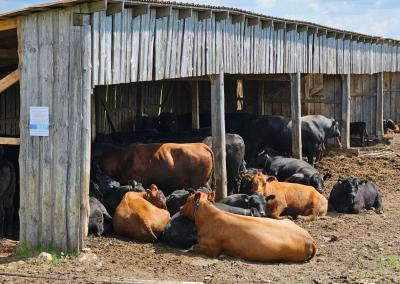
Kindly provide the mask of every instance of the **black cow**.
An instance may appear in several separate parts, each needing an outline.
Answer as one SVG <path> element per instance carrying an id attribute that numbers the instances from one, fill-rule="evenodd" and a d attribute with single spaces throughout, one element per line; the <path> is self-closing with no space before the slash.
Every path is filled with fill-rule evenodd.
<path id="1" fill-rule="evenodd" d="M 88 233 L 97 236 L 101 236 L 105 230 L 105 227 L 110 226 L 112 218 L 109 214 L 104 206 L 100 201 L 93 197 L 90 197 L 89 201 L 90 207 L 89 224 Z"/>
<path id="2" fill-rule="evenodd" d="M 254 120 L 248 127 L 248 134 L 243 137 L 246 143 L 246 158 L 253 166 L 256 159 L 257 154 L 267 147 L 271 148 L 286 156 L 290 155 L 292 148 L 292 123 L 290 118 L 281 116 L 261 116 Z M 314 165 L 314 159 L 323 153 L 320 153 L 321 145 L 326 142 L 329 138 L 336 138 L 337 143 L 340 144 L 338 137 L 340 136 L 339 124 L 336 120 L 325 117 L 321 115 L 310 115 L 302 117 L 301 123 L 303 152 L 307 157 L 310 164 Z"/>
<path id="3" fill-rule="evenodd" d="M 380 191 L 378 187 L 373 183 L 369 181 L 365 180 L 361 180 L 354 177 L 350 177 L 345 179 L 341 179 L 337 182 L 333 188 L 328 201 L 330 211 L 336 211 L 340 213 L 360 213 L 364 209 L 370 209 L 374 208 L 377 213 L 383 213 L 382 200 Z"/>
<path id="4" fill-rule="evenodd" d="M 361 146 L 365 146 L 365 141 L 368 146 L 368 134 L 366 128 L 366 123 L 364 122 L 351 122 L 350 125 L 350 135 L 360 137 L 361 145 Z"/>
<path id="5" fill-rule="evenodd" d="M 388 129 L 394 130 L 396 127 L 396 126 L 395 122 L 391 119 L 390 118 L 383 121 L 383 127 L 385 131 Z"/>
<path id="6" fill-rule="evenodd" d="M 244 160 L 245 150 L 245 144 L 243 139 L 239 135 L 226 133 L 225 137 L 226 141 L 226 160 L 227 180 L 227 184 L 228 192 L 231 194 L 235 192 L 238 192 L 239 188 L 240 174 L 240 168 Z M 204 139 L 203 142 L 211 148 L 212 148 L 212 138 L 211 136 Z"/>
<path id="7" fill-rule="evenodd" d="M 99 166 L 96 166 L 96 172 L 93 178 L 90 183 L 90 191 L 89 195 L 98 199 L 105 207 L 110 214 L 113 215 L 117 206 L 118 206 L 124 195 L 129 191 L 144 192 L 145 190 L 142 184 L 132 180 L 130 185 L 121 186 L 120 183 L 114 180 L 108 176 L 101 173 Z"/>
<path id="8" fill-rule="evenodd" d="M 187 188 L 189 189 L 174 190 L 168 197 L 167 195 L 166 203 L 168 210 L 169 211 L 171 216 L 176 214 L 176 213 L 180 211 L 180 207 L 184 205 L 185 204 L 188 197 L 192 194 L 196 192 L 196 190 L 191 188 Z M 210 190 L 204 187 L 201 187 L 201 188 L 197 190 L 207 193 L 211 193 Z"/>
<path id="9" fill-rule="evenodd" d="M 264 162 L 264 169 L 267 175 L 274 176 L 281 182 L 286 181 L 286 182 L 297 183 L 313 186 L 318 192 L 322 193 L 324 189 L 324 182 L 330 175 L 328 174 L 324 176 L 320 174 L 320 172 L 305 161 L 293 158 L 288 158 L 280 156 L 270 157 L 265 154 L 261 155 Z"/>
<path id="10" fill-rule="evenodd" d="M 0 237 L 7 236 L 7 237 L 12 236 L 13 232 L 14 210 L 14 196 L 16 188 L 16 174 L 15 169 L 12 163 L 7 159 L 5 157 L 4 149 L 0 146 Z"/>
<path id="11" fill-rule="evenodd" d="M 180 215 L 180 212 L 176 212 L 178 213 L 174 214 L 165 228 L 163 233 L 160 239 L 165 242 L 171 246 L 185 249 L 189 248 L 197 243 L 197 229 L 194 221 L 186 217 Z"/>
<path id="12" fill-rule="evenodd" d="M 227 197 L 219 201 L 216 205 L 218 208 L 218 204 L 224 204 L 239 208 L 241 208 L 247 210 L 251 210 L 252 212 L 251 216 L 259 217 L 263 217 L 265 216 L 265 212 L 266 202 L 265 197 L 261 194 L 256 193 L 258 194 L 249 195 L 245 194 L 234 194 Z M 243 215 L 245 214 L 241 214 L 239 215 Z"/>

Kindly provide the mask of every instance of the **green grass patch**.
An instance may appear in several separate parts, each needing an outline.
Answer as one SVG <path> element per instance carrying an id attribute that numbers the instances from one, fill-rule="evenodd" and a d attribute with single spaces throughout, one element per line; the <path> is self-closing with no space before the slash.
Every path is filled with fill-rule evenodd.
<path id="1" fill-rule="evenodd" d="M 363 279 L 377 279 L 379 275 L 377 272 L 371 271 L 360 271 L 358 274 L 358 278 Z"/>
<path id="2" fill-rule="evenodd" d="M 387 255 L 386 262 L 388 266 L 389 266 L 397 272 L 400 272 L 400 261 L 397 257 L 393 255 L 389 255 L 388 257 Z"/>
<path id="3" fill-rule="evenodd" d="M 18 258 L 25 259 L 32 263 L 44 263 L 36 257 L 42 252 L 49 253 L 52 257 L 51 264 L 56 265 L 62 262 L 69 261 L 67 260 L 71 259 L 77 256 L 73 253 L 64 253 L 60 250 L 52 246 L 48 246 L 40 245 L 36 247 L 31 246 L 25 243 L 22 243 L 17 250 L 15 256 Z"/>

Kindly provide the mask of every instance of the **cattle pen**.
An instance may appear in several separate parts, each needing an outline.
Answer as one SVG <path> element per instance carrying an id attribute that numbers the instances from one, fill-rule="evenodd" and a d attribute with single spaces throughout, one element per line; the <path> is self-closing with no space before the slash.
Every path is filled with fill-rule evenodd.
<path id="1" fill-rule="evenodd" d="M 199 128 L 199 112 L 211 111 L 213 144 L 218 195 L 226 196 L 225 133 L 224 113 L 238 112 L 292 116 L 293 125 L 293 155 L 301 158 L 301 115 L 322 114 L 341 121 L 343 147 L 350 148 L 350 122 L 365 121 L 369 134 L 382 140 L 384 117 L 400 120 L 400 41 L 335 29 L 311 23 L 277 18 L 236 9 L 161 1 L 67 0 L 32 7 L 0 15 L 0 145 L 19 145 L 20 227 L 18 239 L 31 245 L 52 244 L 66 251 L 78 251 L 84 247 L 84 239 L 87 234 L 91 144 L 96 135 L 110 133 L 112 128 L 122 131 L 134 130 L 136 115 L 145 113 L 154 116 L 161 112 L 192 113 L 192 128 Z M 30 109 L 37 106 L 47 107 L 49 112 L 49 136 L 39 137 L 30 135 Z"/>

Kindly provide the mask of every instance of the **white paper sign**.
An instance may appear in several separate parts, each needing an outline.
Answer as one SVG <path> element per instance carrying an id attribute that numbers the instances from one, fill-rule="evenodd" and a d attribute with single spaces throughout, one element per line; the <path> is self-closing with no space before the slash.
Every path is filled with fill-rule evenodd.
<path id="1" fill-rule="evenodd" d="M 30 122 L 29 126 L 30 132 L 30 136 L 49 136 L 49 108 L 47 107 L 30 107 Z"/>

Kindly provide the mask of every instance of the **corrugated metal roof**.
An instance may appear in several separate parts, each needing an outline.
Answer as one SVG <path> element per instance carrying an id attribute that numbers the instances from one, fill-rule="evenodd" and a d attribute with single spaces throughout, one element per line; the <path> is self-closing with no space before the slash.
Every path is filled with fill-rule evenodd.
<path id="1" fill-rule="evenodd" d="M 375 39 L 391 41 L 395 42 L 396 44 L 400 43 L 398 40 L 387 38 L 383 38 L 379 36 L 368 35 L 359 33 L 325 26 L 305 21 L 301 21 L 281 18 L 266 15 L 240 9 L 222 6 L 203 5 L 191 3 L 183 3 L 174 1 L 152 0 L 125 0 L 125 5 L 130 6 L 140 4 L 149 4 L 154 7 L 171 6 L 178 8 L 190 8 L 202 10 L 224 11 L 233 14 L 243 14 L 248 17 L 258 17 L 262 20 L 270 20 L 276 22 L 284 22 L 282 23 L 306 26 L 310 28 L 325 29 L 329 32 L 332 32 L 357 36 L 368 39 Z M 35 5 L 22 9 L 0 14 L 0 20 L 36 12 L 48 10 L 50 9 L 66 7 L 76 5 L 82 3 L 92 2 L 94 0 L 65 0 L 61 1 Z M 114 2 L 123 2 L 118 0 L 108 0 L 109 3 Z"/>

